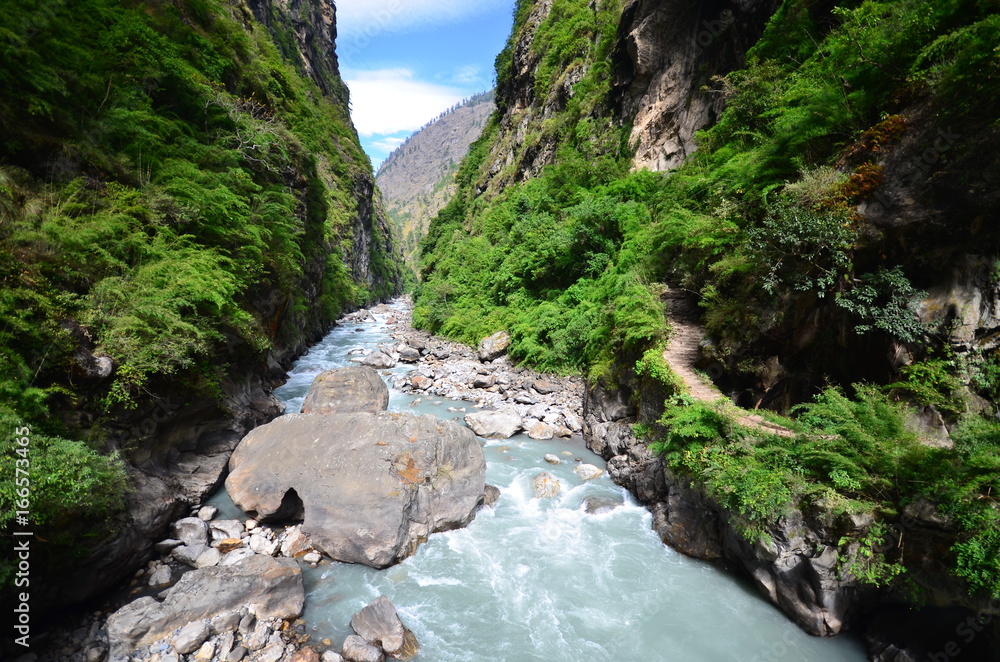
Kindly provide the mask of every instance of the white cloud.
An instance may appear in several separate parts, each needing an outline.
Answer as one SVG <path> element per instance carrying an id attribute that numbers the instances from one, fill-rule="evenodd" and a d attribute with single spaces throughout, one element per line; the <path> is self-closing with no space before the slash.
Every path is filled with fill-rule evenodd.
<path id="1" fill-rule="evenodd" d="M 501 7 L 509 7 L 509 0 L 336 0 L 338 33 L 348 39 L 357 39 L 365 36 L 372 37 L 385 32 L 395 32 L 426 25 L 440 25 L 450 23 Z"/>
<path id="2" fill-rule="evenodd" d="M 473 65 L 465 65 L 457 68 L 452 75 L 452 79 L 455 83 L 466 86 L 483 83 L 483 79 L 481 67 Z"/>
<path id="3" fill-rule="evenodd" d="M 371 142 L 372 146 L 377 148 L 386 152 L 391 152 L 405 142 L 406 138 L 399 138 L 390 136 Z"/>
<path id="4" fill-rule="evenodd" d="M 415 80 L 412 72 L 406 69 L 385 69 L 372 71 L 360 71 L 344 70 L 343 76 L 350 90 L 353 122 L 361 136 L 383 135 L 416 130 L 464 98 L 461 91 L 451 87 Z"/>

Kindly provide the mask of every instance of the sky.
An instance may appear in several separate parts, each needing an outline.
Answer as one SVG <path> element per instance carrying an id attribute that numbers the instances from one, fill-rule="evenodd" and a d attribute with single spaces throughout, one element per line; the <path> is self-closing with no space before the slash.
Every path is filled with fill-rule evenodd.
<path id="1" fill-rule="evenodd" d="M 514 0 L 336 0 L 338 33 L 337 46 L 341 74 L 351 91 L 352 116 L 363 146 L 376 170 L 389 153 L 411 134 L 449 108 L 476 93 L 490 90 L 494 81 L 494 59 L 503 47 L 511 28 Z"/>

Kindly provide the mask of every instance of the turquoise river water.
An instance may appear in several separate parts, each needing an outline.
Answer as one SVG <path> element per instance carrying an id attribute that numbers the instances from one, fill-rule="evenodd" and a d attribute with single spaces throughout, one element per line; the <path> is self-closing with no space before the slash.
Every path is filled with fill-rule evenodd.
<path id="1" fill-rule="evenodd" d="M 506 440 L 482 440 L 487 461 L 487 482 L 499 487 L 502 495 L 494 510 L 482 509 L 468 528 L 434 535 L 410 559 L 383 571 L 354 565 L 327 562 L 314 569 L 303 564 L 307 593 L 305 617 L 314 641 L 330 637 L 338 646 L 349 633 L 349 618 L 381 593 L 390 597 L 422 647 L 417 662 L 602 662 L 606 661 L 749 662 L 858 662 L 866 660 L 861 643 L 850 637 L 823 639 L 806 635 L 740 579 L 665 547 L 650 527 L 651 514 L 605 475 L 585 483 L 571 471 L 578 459 L 604 468 L 604 463 L 578 441 L 536 441 L 522 435 Z M 349 365 L 348 351 L 357 347 L 372 348 L 391 339 L 380 315 L 376 324 L 339 326 L 294 365 L 288 382 L 275 393 L 296 413 L 314 377 L 323 370 Z M 471 404 L 408 395 L 391 388 L 390 409 L 461 420 L 463 407 L 472 412 Z M 542 470 L 555 474 L 564 487 L 556 499 L 534 499 L 531 479 Z M 621 507 L 598 515 L 587 514 L 581 504 L 591 495 L 621 501 Z M 221 517 L 243 517 L 222 489 L 210 502 L 222 509 Z M 548 452 L 565 459 L 558 467 L 547 464 L 542 458 Z M 403 365 L 385 373 L 404 374 L 413 367 Z"/>

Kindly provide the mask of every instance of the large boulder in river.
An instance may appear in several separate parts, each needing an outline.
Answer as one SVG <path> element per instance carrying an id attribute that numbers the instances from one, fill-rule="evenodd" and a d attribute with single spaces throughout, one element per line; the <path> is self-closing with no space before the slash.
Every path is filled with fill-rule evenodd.
<path id="1" fill-rule="evenodd" d="M 508 439 L 522 429 L 522 419 L 518 413 L 511 411 L 478 411 L 466 414 L 464 418 L 466 424 L 480 437 L 495 439 Z"/>
<path id="2" fill-rule="evenodd" d="M 185 573 L 161 603 L 151 597 L 143 597 L 124 606 L 109 617 L 107 627 L 112 660 L 126 657 L 136 648 L 155 642 L 182 626 L 226 612 L 248 607 L 261 619 L 277 618 L 289 621 L 301 615 L 304 603 L 304 585 L 298 563 L 290 559 L 277 559 L 267 556 L 257 555 L 231 566 L 205 568 Z"/>
<path id="3" fill-rule="evenodd" d="M 473 433 L 458 424 L 433 417 L 383 412 L 378 414 L 359 413 L 318 416 L 291 413 L 253 431 L 239 444 L 230 461 L 230 474 L 225 483 L 228 493 L 239 507 L 268 521 L 299 511 L 303 520 L 302 531 L 314 547 L 338 561 L 362 563 L 379 569 L 388 566 L 411 554 L 430 533 L 465 526 L 473 517 L 485 490 L 485 457 Z"/>
<path id="4" fill-rule="evenodd" d="M 510 335 L 505 331 L 500 331 L 490 336 L 485 338 L 479 343 L 478 350 L 478 356 L 481 361 L 492 361 L 498 358 L 504 354 L 509 346 L 511 341 Z"/>
<path id="5" fill-rule="evenodd" d="M 328 414 L 364 412 L 375 413 L 387 410 L 389 399 L 389 392 L 388 388 L 376 371 L 369 367 L 345 367 L 320 373 L 313 382 L 302 406 L 302 414 Z"/>

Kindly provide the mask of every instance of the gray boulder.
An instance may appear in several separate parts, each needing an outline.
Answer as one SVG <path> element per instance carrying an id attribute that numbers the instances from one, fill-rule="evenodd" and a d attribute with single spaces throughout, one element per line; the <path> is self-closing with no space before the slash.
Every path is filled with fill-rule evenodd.
<path id="1" fill-rule="evenodd" d="M 387 353 L 380 351 L 376 351 L 366 357 L 361 361 L 362 365 L 372 367 L 378 369 L 387 369 L 395 367 L 397 363 L 397 359 Z"/>
<path id="2" fill-rule="evenodd" d="M 302 413 L 323 414 L 366 412 L 375 413 L 386 410 L 389 402 L 389 390 L 376 371 L 368 367 L 355 366 L 325 371 L 316 377 L 302 405 Z"/>
<path id="3" fill-rule="evenodd" d="M 480 437 L 496 439 L 505 439 L 511 437 L 522 429 L 522 419 L 516 412 L 504 411 L 478 411 L 466 414 L 464 418 L 466 424 Z"/>
<path id="4" fill-rule="evenodd" d="M 353 630 L 371 645 L 379 647 L 387 656 L 399 659 L 405 659 L 412 656 L 415 652 L 413 644 L 406 646 L 409 638 L 415 643 L 412 633 L 408 633 L 398 616 L 396 609 L 390 599 L 385 596 L 381 596 L 352 617 L 350 624 Z"/>
<path id="5" fill-rule="evenodd" d="M 409 346 L 403 345 L 398 348 L 399 357 L 401 361 L 408 363 L 414 363 L 418 362 L 421 356 L 420 352 L 416 349 Z"/>
<path id="6" fill-rule="evenodd" d="M 200 620 L 188 624 L 181 628 L 179 632 L 172 638 L 171 643 L 177 653 L 184 655 L 191 653 L 198 649 L 211 635 L 211 630 L 207 622 Z"/>
<path id="7" fill-rule="evenodd" d="M 357 635 L 349 635 L 345 640 L 342 649 L 342 657 L 349 662 L 383 662 L 385 658 L 380 649 L 367 643 L 363 638 Z"/>
<path id="8" fill-rule="evenodd" d="M 302 513 L 302 530 L 314 548 L 339 561 L 361 563 L 377 568 L 387 567 L 413 553 L 420 542 L 431 533 L 464 526 L 472 519 L 485 488 L 485 460 L 482 449 L 469 430 L 453 422 L 426 416 L 382 412 L 378 414 L 341 414 L 328 416 L 286 415 L 249 433 L 233 454 L 226 489 L 238 506 L 267 520 L 297 507 Z"/>
<path id="9" fill-rule="evenodd" d="M 479 344 L 477 352 L 478 356 L 481 361 L 493 361 L 506 353 L 511 341 L 509 333 L 505 331 L 500 331 L 482 340 Z"/>
<path id="10" fill-rule="evenodd" d="M 174 537 L 180 540 L 185 544 L 192 547 L 208 544 L 209 527 L 207 523 L 198 517 L 189 517 L 176 521 L 173 526 Z"/>
<path id="11" fill-rule="evenodd" d="M 179 627 L 226 612 L 248 607 L 261 619 L 278 618 L 287 620 L 296 618 L 303 612 L 304 588 L 300 568 L 294 560 L 255 556 L 236 565 L 225 567 L 212 567 L 188 572 L 168 592 L 162 603 L 151 597 L 144 597 L 127 604 L 109 617 L 107 627 L 112 659 L 128 656 L 135 649 L 167 636 Z"/>

